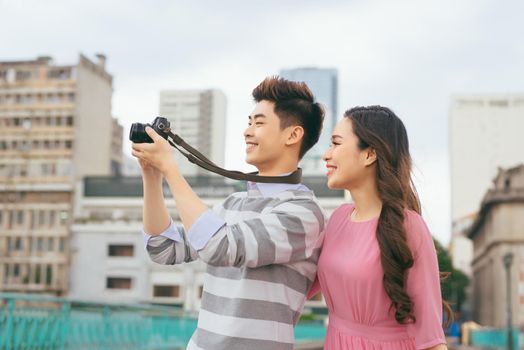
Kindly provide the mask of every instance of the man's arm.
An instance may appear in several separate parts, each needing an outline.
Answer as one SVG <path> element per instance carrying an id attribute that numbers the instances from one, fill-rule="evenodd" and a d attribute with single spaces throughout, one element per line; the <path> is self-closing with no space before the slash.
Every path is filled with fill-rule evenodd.
<path id="1" fill-rule="evenodd" d="M 142 170 L 144 198 L 143 215 L 144 233 L 144 244 L 152 260 L 157 263 L 162 264 L 176 264 L 195 260 L 198 256 L 197 252 L 190 246 L 185 233 L 183 227 L 177 227 L 172 221 L 164 199 L 162 184 L 163 175 L 159 170 L 150 164 L 147 160 L 139 158 L 139 163 Z"/>
<path id="2" fill-rule="evenodd" d="M 146 133 L 153 139 L 154 143 L 133 144 L 133 150 L 132 154 L 143 162 L 147 162 L 151 166 L 157 169 L 167 180 L 181 220 L 187 232 L 195 222 L 208 208 L 205 204 L 196 194 L 191 188 L 180 172 L 172 154 L 172 149 L 168 142 L 160 136 L 150 127 L 146 127 Z M 150 218 L 155 217 L 161 221 L 157 223 L 148 222 L 152 225 L 158 225 L 153 228 L 159 230 L 164 230 L 167 223 L 162 213 L 148 213 Z M 154 194 L 158 192 L 153 192 L 151 199 L 152 206 L 150 208 L 158 208 L 159 200 Z M 160 194 L 161 192 L 161 183 L 152 184 L 151 189 L 159 188 L 154 186 L 160 186 Z M 164 225 L 163 229 L 158 227 Z M 144 182 L 144 191 L 146 185 Z M 144 215 L 146 214 L 144 208 Z"/>
<path id="3" fill-rule="evenodd" d="M 162 187 L 162 175 L 157 169 L 148 169 L 146 165 L 142 165 L 144 199 L 143 212 L 143 223 L 145 232 L 152 236 L 158 235 L 167 229 L 171 223 L 171 219 L 167 208 L 165 204 Z"/>
<path id="4" fill-rule="evenodd" d="M 247 267 L 254 268 L 267 265 L 278 264 L 287 264 L 307 260 L 311 258 L 318 258 L 322 242 L 324 225 L 324 216 L 319 206 L 311 198 L 296 198 L 278 204 L 270 211 L 255 218 L 241 220 L 233 224 L 225 224 L 213 234 L 204 239 L 205 235 L 198 222 L 191 230 L 188 238 L 194 248 L 198 251 L 199 258 L 210 265 L 219 266 Z M 207 220 L 213 220 L 214 213 L 210 211 L 205 213 Z"/>

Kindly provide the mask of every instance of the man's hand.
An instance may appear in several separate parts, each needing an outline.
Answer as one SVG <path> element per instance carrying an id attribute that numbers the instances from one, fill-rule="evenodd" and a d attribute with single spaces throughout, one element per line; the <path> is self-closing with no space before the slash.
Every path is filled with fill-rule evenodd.
<path id="1" fill-rule="evenodd" d="M 169 169 L 178 167 L 173 156 L 173 151 L 170 144 L 164 138 L 159 135 L 150 127 L 146 127 L 146 131 L 153 141 L 153 143 L 132 143 L 132 155 L 138 159 L 144 174 L 153 174 L 155 169 L 165 175 Z"/>

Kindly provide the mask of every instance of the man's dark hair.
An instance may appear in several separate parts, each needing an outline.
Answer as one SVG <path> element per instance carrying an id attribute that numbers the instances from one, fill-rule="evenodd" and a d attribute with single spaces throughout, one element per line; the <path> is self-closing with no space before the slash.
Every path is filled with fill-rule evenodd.
<path id="1" fill-rule="evenodd" d="M 304 134 L 299 153 L 299 159 L 318 142 L 322 128 L 325 113 L 321 104 L 315 102 L 313 94 L 307 85 L 303 82 L 290 81 L 277 76 L 267 78 L 263 81 L 253 90 L 252 95 L 254 99 L 257 103 L 263 100 L 271 101 L 275 103 L 274 112 L 279 117 L 281 129 L 294 125 L 300 125 L 304 130 Z"/>

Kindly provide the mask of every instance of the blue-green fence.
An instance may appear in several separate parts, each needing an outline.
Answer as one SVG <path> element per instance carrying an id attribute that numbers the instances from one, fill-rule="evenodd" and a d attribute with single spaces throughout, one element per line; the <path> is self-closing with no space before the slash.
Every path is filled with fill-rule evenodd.
<path id="1" fill-rule="evenodd" d="M 122 349 L 131 350 L 179 349 L 184 348 L 196 327 L 196 319 L 185 314 L 178 308 L 146 305 L 132 305 L 97 303 L 34 295 L 0 293 L 0 349 L 12 350 L 17 349 L 35 349 L 114 350 Z M 321 323 L 308 322 L 298 324 L 295 334 L 297 342 L 321 340 L 325 337 L 325 329 Z"/>

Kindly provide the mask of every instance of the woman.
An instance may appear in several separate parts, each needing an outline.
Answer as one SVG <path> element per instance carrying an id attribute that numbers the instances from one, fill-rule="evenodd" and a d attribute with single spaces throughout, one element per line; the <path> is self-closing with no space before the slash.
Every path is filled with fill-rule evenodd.
<path id="1" fill-rule="evenodd" d="M 442 304 L 437 257 L 432 238 L 424 221 L 420 215 L 420 204 L 411 179 L 411 161 L 406 130 L 401 120 L 388 108 L 378 106 L 353 108 L 347 111 L 335 128 L 332 137 L 332 144 L 323 157 L 326 163 L 329 189 L 349 189 L 354 203 L 342 205 L 334 211 L 326 227 L 324 244 L 318 266 L 318 279 L 329 310 L 329 323 L 324 349 L 391 349 L 447 349 L 442 326 Z M 316 292 L 315 287 L 309 295 Z"/>

